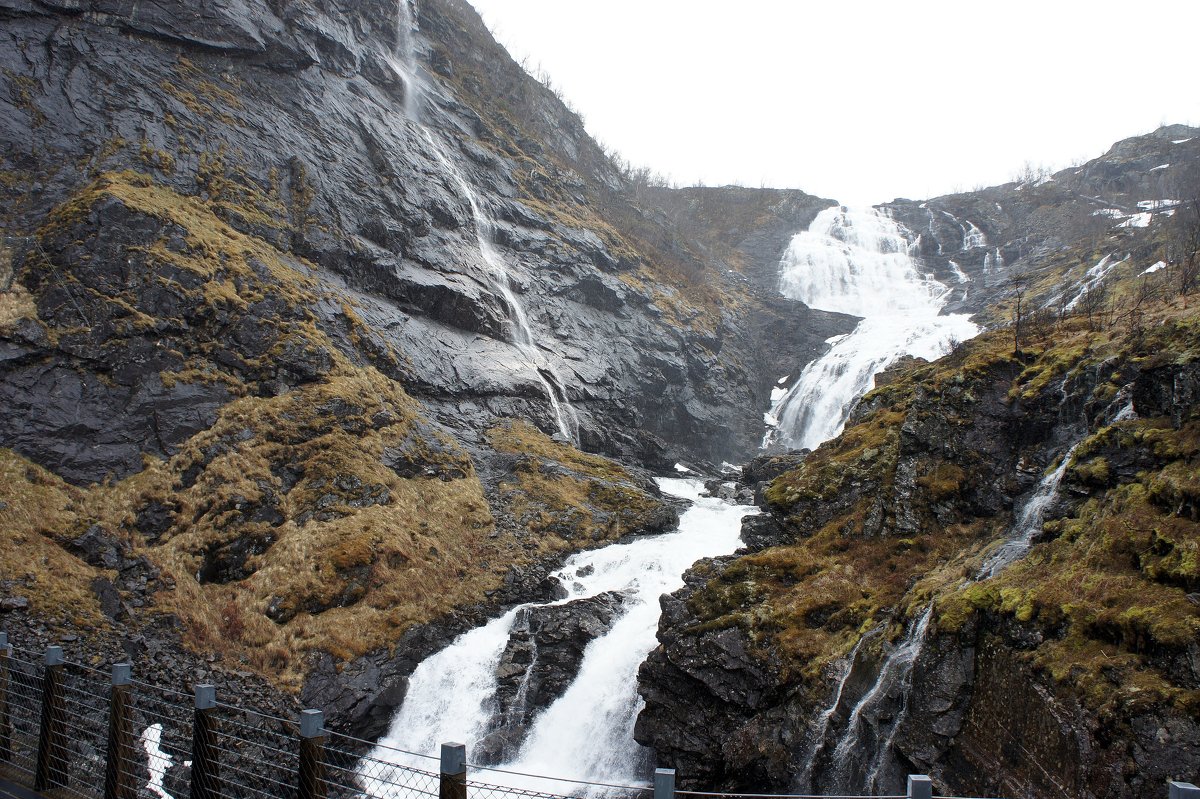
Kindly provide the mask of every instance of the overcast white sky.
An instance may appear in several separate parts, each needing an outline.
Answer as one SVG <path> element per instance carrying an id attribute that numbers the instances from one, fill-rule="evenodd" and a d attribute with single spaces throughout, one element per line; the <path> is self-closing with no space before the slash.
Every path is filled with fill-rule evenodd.
<path id="1" fill-rule="evenodd" d="M 513 56 L 545 69 L 597 138 L 635 163 L 666 173 L 680 183 L 791 187 L 854 204 L 880 203 L 898 196 L 921 198 L 1010 181 L 1027 162 L 1059 168 L 1102 154 L 1114 141 L 1174 122 L 1200 124 L 1200 84 L 1195 83 L 1200 0 L 991 0 L 911 0 L 824 0 L 820 3 L 774 0 L 470 0 Z"/>

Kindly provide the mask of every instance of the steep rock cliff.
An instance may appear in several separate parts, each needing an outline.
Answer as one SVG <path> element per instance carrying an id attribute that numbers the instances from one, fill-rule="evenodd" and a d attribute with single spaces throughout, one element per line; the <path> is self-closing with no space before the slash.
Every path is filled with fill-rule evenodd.
<path id="1" fill-rule="evenodd" d="M 37 623 L 97 625 L 125 635 L 164 615 L 189 647 L 257 668 L 294 687 L 312 669 L 366 655 L 372 665 L 414 625 L 441 619 L 434 641 L 468 620 L 538 589 L 545 562 L 576 549 L 672 525 L 674 512 L 638 467 L 738 457 L 754 447 L 779 353 L 762 344 L 772 324 L 800 340 L 798 361 L 851 320 L 769 300 L 705 253 L 658 211 L 639 206 L 627 182 L 562 103 L 510 60 L 465 2 L 337 2 L 206 5 L 0 1 L 0 197 L 0 359 L 0 433 L 6 593 Z M 124 573 L 113 553 L 146 561 L 146 570 Z"/>
<path id="2" fill-rule="evenodd" d="M 748 552 L 695 567 L 684 590 L 665 600 L 658 647 L 638 677 L 646 705 L 636 735 L 695 784 L 745 789 L 889 792 L 901 786 L 904 772 L 930 772 L 947 793 L 981 795 L 1152 796 L 1167 779 L 1192 779 L 1200 766 L 1200 729 L 1196 724 L 1200 628 L 1195 553 L 1200 542 L 1193 494 L 1196 360 L 1200 352 L 1191 302 L 1171 294 L 1148 307 L 1146 325 L 1098 328 L 1080 317 L 1064 321 L 1012 351 L 1011 330 L 985 334 L 936 364 L 902 364 L 865 399 L 843 433 L 774 479 L 764 491 L 770 516 L 747 524 Z M 986 568 L 1007 541 L 1019 537 L 1020 513 L 1066 457 L 1061 484 L 1037 520 L 1024 556 L 990 577 Z"/>

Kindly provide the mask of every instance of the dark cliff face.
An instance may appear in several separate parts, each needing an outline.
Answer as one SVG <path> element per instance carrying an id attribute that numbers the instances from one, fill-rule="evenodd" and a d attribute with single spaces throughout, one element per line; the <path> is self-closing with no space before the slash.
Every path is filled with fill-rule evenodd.
<path id="1" fill-rule="evenodd" d="M 47 214 L 102 174 L 132 170 L 179 194 L 204 200 L 231 227 L 305 260 L 354 305 L 372 339 L 363 359 L 390 348 L 400 355 L 390 371 L 434 418 L 470 441 L 497 416 L 530 417 L 548 432 L 554 427 L 543 387 L 528 359 L 511 344 L 510 313 L 477 249 L 474 219 L 462 189 L 440 161 L 443 154 L 477 191 L 483 212 L 497 221 L 492 236 L 529 320 L 536 346 L 562 380 L 566 396 L 581 415 L 583 446 L 661 466 L 678 457 L 714 459 L 743 456 L 756 442 L 772 369 L 758 368 L 764 324 L 782 324 L 808 353 L 840 324 L 825 316 L 763 302 L 662 219 L 633 205 L 623 178 L 584 133 L 578 119 L 509 60 L 465 3 L 421 3 L 414 49 L 426 84 L 418 102 L 423 131 L 405 114 L 408 89 L 396 67 L 405 37 L 397 7 L 389 3 L 256 5 L 194 12 L 163 6 L 5 4 L 6 20 L 5 189 L 17 274 L 25 274 L 40 245 Z M 219 389 L 161 392 L 132 378 L 93 386 L 82 363 L 63 359 L 77 380 L 46 368 L 5 383 L 5 401 L 23 411 L 3 442 L 79 483 L 136 472 L 142 452 L 162 454 L 210 423 L 226 397 Z M 148 233 L 107 218 L 108 262 L 149 243 Z M 46 385 L 62 379 L 62 392 L 78 397 L 79 420 L 44 400 Z M 145 420 L 156 410 L 188 418 L 156 438 Z M 108 321 L 83 311 L 67 322 L 95 330 Z M 46 252 L 56 269 L 69 274 L 63 253 Z M 103 367 L 114 372 L 126 365 L 112 355 Z M 171 317 L 175 308 L 138 309 Z"/>
<path id="2" fill-rule="evenodd" d="M 35 617 L 60 602 L 94 623 L 135 624 L 146 615 L 179 613 L 186 642 L 199 650 L 224 647 L 291 682 L 310 669 L 309 650 L 323 650 L 339 662 L 396 640 L 403 630 L 465 607 L 515 600 L 535 564 L 574 549 L 670 526 L 674 513 L 643 474 L 547 438 L 558 430 L 549 391 L 579 414 L 579 447 L 659 470 L 678 460 L 738 459 L 755 448 L 778 361 L 801 362 L 852 321 L 770 298 L 637 193 L 560 101 L 510 60 L 465 2 L 421 2 L 414 17 L 393 2 L 260 2 L 226 5 L 0 2 L 0 223 L 5 237 L 0 252 L 0 460 L 6 476 L 0 520 L 44 557 L 56 579 L 20 568 L 30 551 L 14 544 L 0 554 Z M 162 579 L 129 581 L 71 549 L 90 530 L 91 541 L 152 560 Z M 794 356 L 764 345 L 782 332 L 797 343 Z M 515 304 L 527 315 L 530 341 L 523 342 Z M 497 261 L 481 251 L 480 233 L 494 246 Z"/>

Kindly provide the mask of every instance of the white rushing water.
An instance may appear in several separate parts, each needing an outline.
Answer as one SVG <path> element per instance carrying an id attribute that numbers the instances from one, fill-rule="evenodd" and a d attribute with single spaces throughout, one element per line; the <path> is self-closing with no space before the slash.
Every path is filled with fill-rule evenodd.
<path id="1" fill-rule="evenodd" d="M 442 170 L 469 205 L 478 246 L 489 288 L 504 301 L 512 327 L 511 342 L 531 369 L 532 375 L 549 401 L 558 433 L 573 444 L 579 445 L 579 418 L 567 395 L 565 381 L 550 359 L 539 349 L 523 303 L 513 289 L 511 276 L 506 263 L 494 244 L 495 220 L 483 210 L 478 194 L 462 172 L 450 158 L 445 147 L 422 122 L 420 117 L 421 99 L 425 88 L 417 70 L 415 52 L 416 18 L 408 0 L 399 0 L 398 11 L 396 54 L 400 60 L 388 59 L 405 86 L 404 111 L 427 144 Z"/>
<path id="2" fill-rule="evenodd" d="M 861 781 L 865 790 L 875 791 L 878 787 L 879 776 L 901 722 L 906 715 L 915 662 L 920 654 L 932 614 L 931 604 L 909 629 L 903 640 L 890 651 L 881 668 L 876 682 L 857 703 L 851 712 L 846 729 L 834 751 L 836 783 L 841 791 Z M 878 731 L 867 720 L 868 714 L 876 711 L 878 704 L 898 694 L 901 701 L 901 708 L 883 740 L 878 740 Z M 869 759 L 864 759 L 867 732 L 876 736 Z"/>
<path id="3" fill-rule="evenodd" d="M 683 587 L 682 573 L 700 558 L 730 553 L 739 546 L 741 519 L 756 510 L 701 495 L 703 484 L 697 480 L 660 477 L 659 484 L 666 493 L 692 500 L 692 506 L 682 514 L 678 531 L 572 555 L 555 575 L 568 593 L 567 598 L 544 604 L 561 604 L 611 591 L 625 592 L 621 615 L 609 631 L 588 644 L 577 676 L 562 696 L 534 718 L 517 756 L 499 768 L 591 781 L 645 784 L 644 750 L 632 739 L 633 725 L 643 704 L 635 689 L 637 669 L 655 645 L 660 610 L 659 597 Z M 472 747 L 493 728 L 498 682 L 496 671 L 514 623 L 525 604 L 459 637 L 446 648 L 423 661 L 411 675 L 407 696 L 389 730 L 370 757 L 398 763 L 396 749 L 435 755 L 441 742 L 467 742 L 469 761 Z M 487 780 L 519 785 L 524 781 L 512 775 L 489 774 Z M 428 767 L 418 760 L 408 765 Z"/>
<path id="4" fill-rule="evenodd" d="M 1022 507 L 1012 528 L 1012 535 L 985 562 L 976 575 L 975 580 L 983 580 L 995 575 L 1028 552 L 1034 537 L 1042 531 L 1046 511 L 1052 501 L 1057 497 L 1061 481 L 1077 447 L 1077 442 L 1065 452 L 1058 466 L 1050 473 L 1044 476 Z"/>
<path id="5" fill-rule="evenodd" d="M 156 723 L 149 726 L 142 732 L 139 742 L 141 747 L 147 755 L 147 771 L 148 781 L 145 786 L 146 790 L 160 799 L 174 799 L 165 789 L 163 780 L 173 761 L 170 755 L 160 747 L 163 730 L 162 723 Z"/>
<path id="6" fill-rule="evenodd" d="M 776 443 L 795 448 L 813 448 L 840 433 L 856 401 L 873 386 L 874 376 L 905 354 L 930 359 L 946 354 L 953 342 L 972 338 L 980 329 L 964 314 L 940 315 L 950 290 L 931 276 L 921 274 L 909 253 L 909 245 L 898 225 L 881 210 L 834 207 L 821 212 L 807 230 L 794 236 L 781 262 L 781 293 L 817 309 L 842 312 L 863 318 L 853 332 L 830 340 L 831 349 L 822 357 L 808 364 L 789 391 L 775 402 L 768 415 L 778 425 L 768 433 L 763 445 Z"/>

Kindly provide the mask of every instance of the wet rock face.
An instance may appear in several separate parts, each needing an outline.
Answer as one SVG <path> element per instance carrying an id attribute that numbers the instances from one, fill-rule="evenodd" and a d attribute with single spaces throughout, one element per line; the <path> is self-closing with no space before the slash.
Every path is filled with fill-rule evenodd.
<path id="1" fill-rule="evenodd" d="M 525 189 L 519 149 L 489 127 L 469 103 L 495 103 L 527 78 L 502 55 L 481 76 L 500 85 L 458 84 L 455 61 L 470 65 L 495 49 L 473 12 L 458 3 L 421 3 L 416 57 L 430 68 L 420 105 L 422 130 L 404 115 L 409 90 L 387 62 L 400 54 L 394 2 L 245 3 L 221 8 L 169 2 L 134 10 L 99 0 L 81 4 L 0 2 L 6 21 L 0 63 L 10 91 L 2 91 L 4 195 L 8 232 L 22 234 L 11 261 L 19 282 L 44 252 L 55 266 L 34 289 L 41 322 L 73 332 L 49 338 L 36 322 L 0 336 L 0 400 L 9 411 L 0 424 L 0 442 L 79 484 L 137 472 L 142 454 L 169 455 L 184 440 L 211 425 L 231 396 L 224 384 L 160 379 L 188 367 L 163 337 L 203 337 L 177 287 L 146 279 L 138 252 L 158 237 L 175 256 L 193 254 L 188 231 L 161 231 L 161 222 L 110 200 L 72 229 L 47 229 L 47 213 L 99 174 L 130 169 L 183 196 L 205 199 L 234 228 L 306 260 L 325 282 L 338 285 L 363 326 L 346 341 L 422 400 L 432 420 L 470 439 L 498 415 L 531 418 L 544 430 L 554 430 L 552 414 L 535 367 L 513 344 L 512 314 L 480 254 L 468 201 L 443 158 L 475 189 L 482 211 L 495 219 L 494 240 L 537 343 L 581 416 L 583 445 L 661 468 L 684 456 L 717 461 L 754 448 L 774 366 L 762 365 L 762 336 L 775 325 L 797 333 L 794 359 L 810 357 L 846 320 L 752 297 L 738 312 L 720 312 L 703 325 L 684 323 L 662 301 L 687 289 L 631 278 L 645 257 L 585 228 L 557 222 L 532 187 L 562 207 L 602 194 L 634 228 L 663 229 L 627 205 L 620 178 L 551 95 L 534 91 L 536 108 L 567 126 L 529 132 L 518 140 L 575 169 L 553 168 Z M 278 393 L 327 373 L 330 357 L 268 335 L 273 325 L 295 321 L 290 299 L 275 297 L 217 321 L 232 365 L 269 353 L 278 365 L 262 388 Z M 158 322 L 145 336 L 123 336 L 125 310 L 95 299 L 137 289 L 137 309 Z M 200 287 L 184 269 L 165 275 L 187 292 Z M 316 309 L 327 320 L 337 307 Z"/>
<path id="2" fill-rule="evenodd" d="M 595 596 L 559 605 L 533 607 L 521 611 L 515 621 L 497 670 L 498 685 L 496 718 L 501 725 L 479 742 L 479 750 L 487 762 L 501 762 L 515 754 L 533 718 L 563 694 L 577 676 L 586 647 L 594 640 L 608 632 L 621 614 L 625 596 L 619 592 L 606 592 Z"/>
<path id="3" fill-rule="evenodd" d="M 755 654 L 744 631 L 732 627 L 696 633 L 687 629 L 697 623 L 688 608 L 688 598 L 702 580 L 695 571 L 685 574 L 686 588 L 661 598 L 663 613 L 659 629 L 660 644 L 638 671 L 639 692 L 646 704 L 635 725 L 635 740 L 656 750 L 659 763 L 676 768 L 690 786 L 786 785 L 789 762 L 787 751 L 795 734 L 780 698 L 777 665 Z"/>

